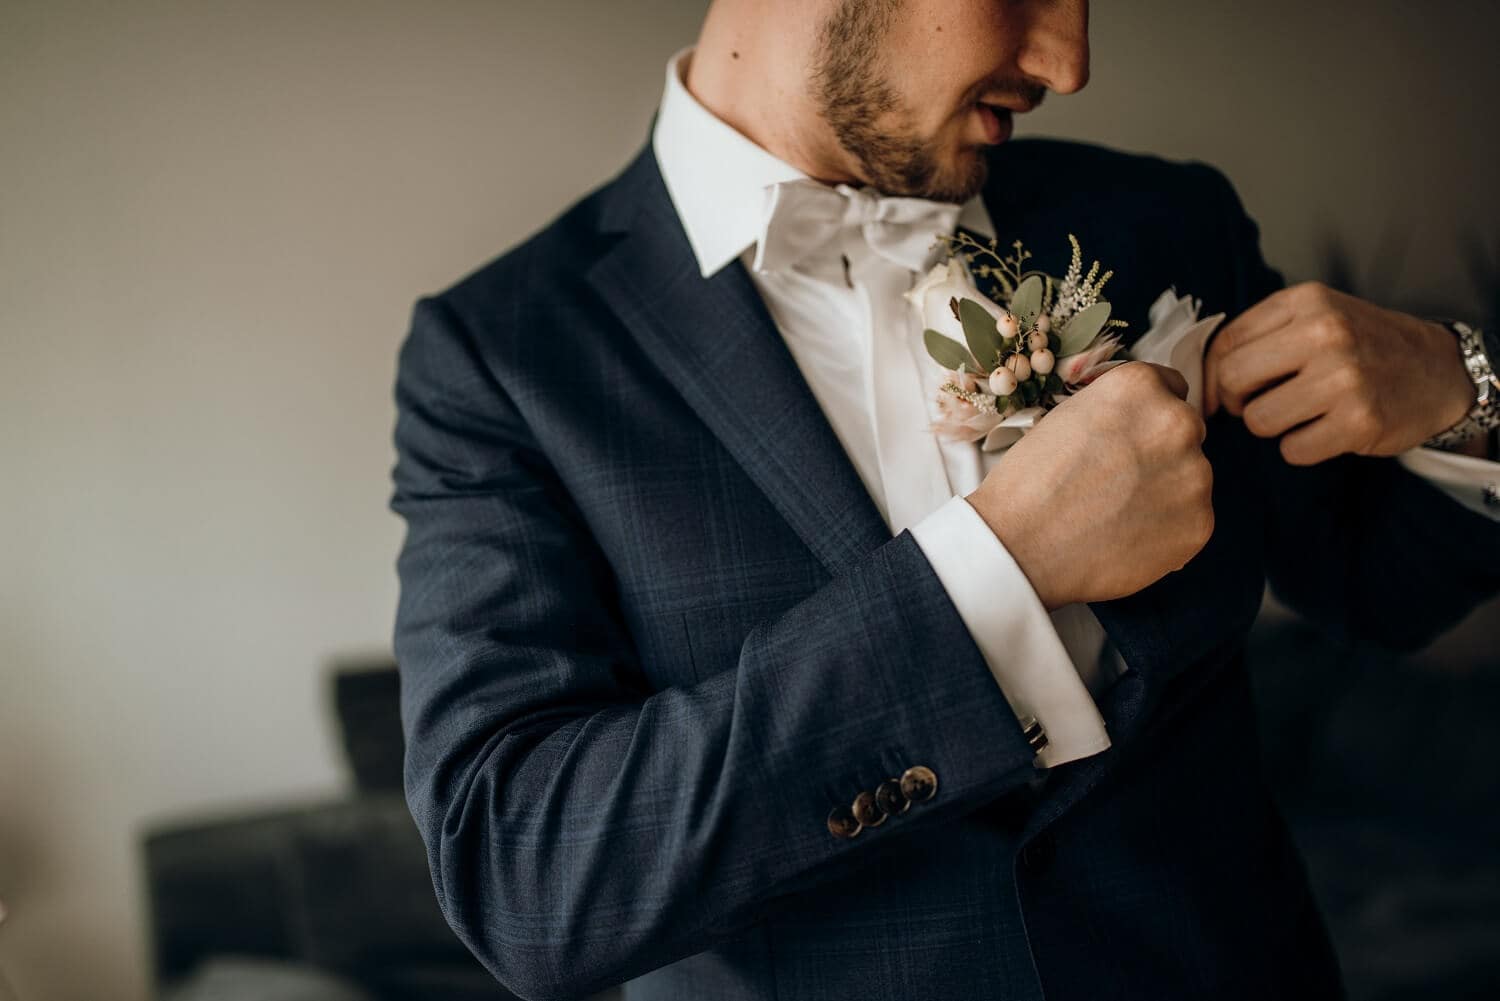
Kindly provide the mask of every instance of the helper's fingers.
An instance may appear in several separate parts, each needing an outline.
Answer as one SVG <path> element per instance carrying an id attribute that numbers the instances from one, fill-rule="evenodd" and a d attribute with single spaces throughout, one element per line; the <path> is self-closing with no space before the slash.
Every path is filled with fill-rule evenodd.
<path id="1" fill-rule="evenodd" d="M 1203 395 L 1202 400 L 1205 417 L 1210 417 L 1219 410 L 1220 404 L 1217 387 L 1218 378 L 1217 373 L 1217 358 L 1210 344 L 1210 350 L 1205 354 L 1203 369 Z"/>
<path id="2" fill-rule="evenodd" d="M 1304 368 L 1315 349 L 1301 324 L 1291 323 L 1236 347 L 1216 357 L 1211 376 L 1216 403 L 1237 415 L 1241 414 L 1250 398 L 1270 386 L 1295 375 Z"/>
<path id="3" fill-rule="evenodd" d="M 1218 373 L 1226 356 L 1290 324 L 1297 314 L 1290 303 L 1287 289 L 1269 296 L 1245 311 L 1216 333 L 1209 342 L 1204 359 L 1204 396 L 1205 414 L 1211 416 L 1223 404 Z"/>
<path id="4" fill-rule="evenodd" d="M 1303 373 L 1257 396 L 1244 407 L 1243 420 L 1248 430 L 1257 437 L 1268 438 L 1279 436 L 1298 426 L 1328 413 L 1336 401 L 1330 398 L 1322 383 L 1308 374 Z"/>
<path id="5" fill-rule="evenodd" d="M 1328 460 L 1347 451 L 1348 434 L 1333 415 L 1325 415 L 1287 434 L 1281 439 L 1280 452 L 1288 463 L 1298 466 L 1309 466 Z"/>
<path id="6" fill-rule="evenodd" d="M 1233 351 L 1280 329 L 1291 323 L 1297 315 L 1290 300 L 1289 290 L 1282 290 L 1269 296 L 1242 313 L 1219 331 L 1210 343 L 1209 350 L 1210 354 L 1221 354 Z"/>

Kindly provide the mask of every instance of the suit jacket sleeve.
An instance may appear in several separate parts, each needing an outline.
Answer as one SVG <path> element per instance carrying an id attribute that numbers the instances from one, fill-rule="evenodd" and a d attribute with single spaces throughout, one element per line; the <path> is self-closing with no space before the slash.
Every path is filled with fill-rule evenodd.
<path id="1" fill-rule="evenodd" d="M 967 630 L 909 532 L 902 534 L 746 638 L 737 656 L 697 686 L 652 690 L 613 600 L 610 569 L 502 385 L 481 359 L 455 311 L 440 298 L 420 302 L 399 362 L 394 508 L 407 522 L 395 640 L 401 675 L 408 800 L 427 846 L 439 903 L 451 925 L 500 981 L 525 998 L 581 995 L 702 950 L 747 924 L 785 894 L 805 889 L 882 846 L 990 801 L 1031 777 L 1033 754 Z M 834 838 L 826 824 L 830 809 L 917 764 L 939 776 L 936 797 L 852 839 Z"/>
<path id="2" fill-rule="evenodd" d="M 1292 466 L 1280 456 L 1278 439 L 1259 439 L 1250 434 L 1239 419 L 1222 412 L 1213 418 L 1221 432 L 1238 437 L 1242 460 L 1252 471 L 1264 516 L 1267 579 L 1278 599 L 1347 640 L 1372 640 L 1393 650 L 1415 650 L 1425 645 L 1500 590 L 1500 524 L 1469 509 L 1429 481 L 1409 471 L 1394 459 L 1344 455 L 1311 467 Z M 1246 214 L 1230 183 L 1219 172 L 1204 168 L 1210 175 L 1210 187 L 1236 263 L 1228 296 L 1231 317 L 1283 287 L 1282 276 L 1266 264 L 1260 248 L 1258 227 Z"/>

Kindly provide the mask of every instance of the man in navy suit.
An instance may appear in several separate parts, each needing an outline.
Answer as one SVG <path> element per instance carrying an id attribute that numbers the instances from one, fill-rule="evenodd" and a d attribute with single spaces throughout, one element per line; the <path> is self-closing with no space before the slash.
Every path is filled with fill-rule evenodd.
<path id="1" fill-rule="evenodd" d="M 396 637 L 408 747 L 407 789 L 446 918 L 500 981 L 524 998 L 573 998 L 628 980 L 627 998 L 666 999 L 1333 997 L 1338 972 L 1298 860 L 1261 779 L 1242 648 L 1267 584 L 1326 627 L 1408 649 L 1423 644 L 1500 588 L 1500 529 L 1484 492 L 1497 477 L 1484 337 L 1305 285 L 1284 291 L 1230 185 L 1215 170 L 1060 142 L 1009 141 L 1011 116 L 1087 82 L 1086 5 L 1078 0 L 717 0 L 695 49 L 674 58 L 650 146 L 623 173 L 522 246 L 418 306 L 400 361 L 394 507 L 407 521 Z M 923 277 L 932 235 L 960 231 L 1034 247 L 1037 268 L 1061 274 L 1068 233 L 1118 272 L 1109 298 L 1137 337 L 1156 292 L 1174 285 L 1234 317 L 1209 350 L 1205 412 L 1186 404 L 1180 375 L 1140 362 L 1109 370 L 999 456 L 932 434 L 919 322 L 901 298 Z M 1421 753 L 1420 719 L 1399 740 Z"/>

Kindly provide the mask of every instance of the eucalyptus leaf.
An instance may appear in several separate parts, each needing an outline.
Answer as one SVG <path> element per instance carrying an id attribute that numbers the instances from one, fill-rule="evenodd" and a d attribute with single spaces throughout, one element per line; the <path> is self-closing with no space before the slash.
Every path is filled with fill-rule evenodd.
<path id="1" fill-rule="evenodd" d="M 1079 312 L 1068 323 L 1061 333 L 1061 343 L 1057 353 L 1060 357 L 1078 353 L 1087 348 L 1108 322 L 1111 310 L 1110 303 L 1103 301 L 1099 301 Z"/>
<path id="2" fill-rule="evenodd" d="M 998 355 L 1002 348 L 1002 342 L 994 317 L 977 301 L 966 298 L 959 302 L 960 318 L 966 342 L 974 357 L 983 364 L 998 365 Z"/>
<path id="3" fill-rule="evenodd" d="M 1011 299 L 1009 306 L 1010 310 L 1016 317 L 1023 331 L 1029 329 L 1040 311 L 1043 294 L 1043 283 L 1040 276 L 1034 275 L 1022 282 Z"/>
<path id="4" fill-rule="evenodd" d="M 930 356 L 940 365 L 947 369 L 956 370 L 962 365 L 968 366 L 970 371 L 978 371 L 976 363 L 964 346 L 931 328 L 925 330 L 923 336 L 924 344 Z"/>

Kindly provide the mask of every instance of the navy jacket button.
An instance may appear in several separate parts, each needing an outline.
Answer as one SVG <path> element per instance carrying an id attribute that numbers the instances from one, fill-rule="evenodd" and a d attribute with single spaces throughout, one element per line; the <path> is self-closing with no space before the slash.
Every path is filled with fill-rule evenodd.
<path id="1" fill-rule="evenodd" d="M 892 778 L 881 783 L 875 790 L 875 799 L 878 806 L 888 815 L 898 816 L 905 813 L 910 807 L 910 802 L 901 790 L 901 785 L 899 780 Z"/>
<path id="2" fill-rule="evenodd" d="M 937 789 L 937 775 L 929 768 L 919 765 L 908 768 L 902 775 L 899 781 L 901 793 L 911 802 L 924 802 L 932 799 Z"/>
<path id="3" fill-rule="evenodd" d="M 853 802 L 851 809 L 852 814 L 856 820 L 865 827 L 871 828 L 879 826 L 887 819 L 887 813 L 879 805 L 875 795 L 868 791 L 861 791 Z"/>
<path id="4" fill-rule="evenodd" d="M 827 818 L 827 827 L 833 836 L 843 839 L 849 839 L 858 835 L 864 827 L 848 806 L 835 806 Z"/>

